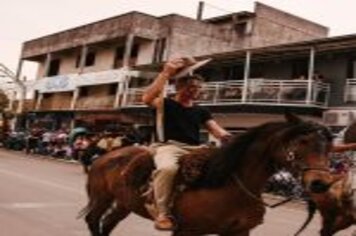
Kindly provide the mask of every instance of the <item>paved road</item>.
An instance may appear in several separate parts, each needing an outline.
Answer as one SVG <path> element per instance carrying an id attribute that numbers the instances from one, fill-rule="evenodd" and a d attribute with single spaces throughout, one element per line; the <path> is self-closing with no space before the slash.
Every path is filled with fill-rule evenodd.
<path id="1" fill-rule="evenodd" d="M 84 193 L 84 187 L 85 177 L 82 173 L 79 165 L 57 161 L 39 157 L 26 157 L 23 153 L 0 150 L 0 235 L 9 236 L 80 236 L 89 235 L 82 220 L 76 220 L 77 213 L 86 204 L 86 197 Z M 293 204 L 268 211 L 264 224 L 252 232 L 252 236 L 286 236 L 293 235 L 306 217 L 306 213 L 301 206 Z M 165 236 L 170 234 L 153 231 L 151 222 L 142 219 L 135 216 L 130 216 L 114 231 L 113 235 L 130 236 Z M 319 226 L 318 219 L 315 219 L 304 234 L 310 236 L 317 235 Z M 351 236 L 354 228 L 338 233 L 338 236 Z"/>

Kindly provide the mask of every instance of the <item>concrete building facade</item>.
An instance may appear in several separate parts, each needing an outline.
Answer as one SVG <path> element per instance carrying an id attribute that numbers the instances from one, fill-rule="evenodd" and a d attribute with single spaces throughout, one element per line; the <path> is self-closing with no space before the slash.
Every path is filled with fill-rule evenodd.
<path id="1" fill-rule="evenodd" d="M 128 122 L 138 120 L 144 122 L 147 112 L 135 109 L 141 106 L 139 100 L 142 89 L 155 74 L 140 70 L 140 67 L 157 68 L 161 62 L 177 56 L 192 56 L 197 57 L 209 54 L 214 57 L 221 53 L 235 52 L 245 58 L 245 53 L 251 49 L 309 40 L 313 40 L 327 37 L 328 28 L 260 3 L 256 3 L 254 12 L 240 12 L 208 19 L 198 20 L 174 14 L 158 17 L 136 12 L 132 12 L 28 41 L 24 42 L 17 74 L 21 74 L 22 64 L 27 61 L 37 62 L 39 66 L 36 81 L 28 86 L 35 91 L 31 117 L 55 117 L 58 121 L 56 126 L 82 119 L 87 119 L 94 123 L 103 121 L 120 122 Z M 221 67 L 210 66 L 203 72 L 211 82 L 236 80 L 236 86 L 245 79 L 246 60 L 240 60 L 234 68 L 226 70 L 226 66 Z M 286 67 L 259 64 L 254 66 L 264 68 L 263 74 L 257 68 L 251 71 L 253 77 L 260 75 L 271 77 L 290 73 Z M 245 92 L 243 99 L 244 103 L 248 97 Z"/>

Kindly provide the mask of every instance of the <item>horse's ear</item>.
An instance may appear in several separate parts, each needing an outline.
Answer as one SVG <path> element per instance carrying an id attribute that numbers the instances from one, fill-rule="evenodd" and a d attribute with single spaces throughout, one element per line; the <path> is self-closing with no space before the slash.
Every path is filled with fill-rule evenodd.
<path id="1" fill-rule="evenodd" d="M 287 122 L 292 123 L 301 123 L 303 120 L 294 114 L 287 110 L 285 113 L 285 117 Z"/>

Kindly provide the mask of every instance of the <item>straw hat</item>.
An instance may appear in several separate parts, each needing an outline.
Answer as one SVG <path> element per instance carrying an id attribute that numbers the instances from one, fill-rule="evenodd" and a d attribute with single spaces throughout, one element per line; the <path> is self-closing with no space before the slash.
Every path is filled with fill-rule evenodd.
<path id="1" fill-rule="evenodd" d="M 185 67 L 181 70 L 175 75 L 174 74 L 173 79 L 177 79 L 186 76 L 191 75 L 195 72 L 194 71 L 210 62 L 213 59 L 209 58 L 204 60 L 198 61 L 197 61 L 193 58 L 186 58 L 184 59 L 188 61 L 187 62 L 188 66 Z"/>

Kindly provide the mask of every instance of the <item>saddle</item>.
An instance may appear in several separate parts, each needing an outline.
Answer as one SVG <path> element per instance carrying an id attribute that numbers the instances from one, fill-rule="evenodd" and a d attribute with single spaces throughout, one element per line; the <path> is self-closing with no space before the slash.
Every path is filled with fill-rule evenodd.
<path id="1" fill-rule="evenodd" d="M 190 188 L 196 187 L 200 182 L 203 176 L 207 166 L 212 157 L 213 152 L 218 148 L 215 147 L 202 147 L 187 154 L 182 157 L 179 162 L 179 170 L 177 178 L 177 185 L 183 185 Z"/>
<path id="2" fill-rule="evenodd" d="M 154 170 L 153 158 L 153 154 L 148 148 L 146 153 L 133 158 L 122 173 L 121 176 L 127 184 L 134 186 L 139 188 L 142 195 L 145 199 L 147 209 L 152 216 L 156 216 L 156 211 L 154 203 L 153 189 L 152 184 L 152 174 Z M 192 151 L 192 152 L 181 157 L 179 163 L 179 169 L 176 177 L 172 200 L 178 194 L 188 188 L 193 188 L 199 185 L 212 154 L 216 148 L 212 147 L 203 147 Z"/>

